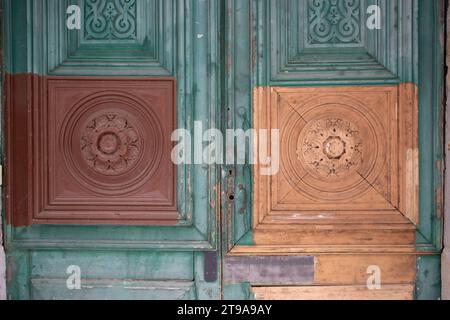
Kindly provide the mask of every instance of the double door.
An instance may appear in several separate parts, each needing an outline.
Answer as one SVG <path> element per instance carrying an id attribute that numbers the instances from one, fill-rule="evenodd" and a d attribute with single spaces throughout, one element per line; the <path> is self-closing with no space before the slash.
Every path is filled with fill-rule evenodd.
<path id="1" fill-rule="evenodd" d="M 6 101 L 6 241 L 8 258 L 10 299 L 75 299 L 252 299 L 383 298 L 404 299 L 438 297 L 440 234 L 440 152 L 439 127 L 441 86 L 440 9 L 439 1 L 301 0 L 83 0 L 4 0 L 5 13 Z"/>

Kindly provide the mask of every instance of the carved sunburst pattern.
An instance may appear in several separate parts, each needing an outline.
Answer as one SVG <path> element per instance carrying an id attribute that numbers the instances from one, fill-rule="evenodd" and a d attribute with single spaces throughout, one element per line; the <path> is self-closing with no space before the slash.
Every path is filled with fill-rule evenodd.
<path id="1" fill-rule="evenodd" d="M 358 168 L 362 160 L 363 148 L 363 144 L 359 134 L 359 128 L 354 124 L 345 120 L 334 118 L 329 118 L 316 121 L 306 128 L 307 132 L 303 141 L 297 152 L 298 156 L 303 158 L 309 168 L 323 177 L 339 177 L 351 174 Z"/>
<path id="2" fill-rule="evenodd" d="M 118 175 L 123 173 L 132 168 L 139 158 L 140 152 L 140 138 L 138 132 L 126 118 L 117 114 L 106 114 L 97 117 L 89 121 L 83 133 L 81 140 L 81 147 L 82 153 L 89 167 L 98 173 L 106 175 Z"/>

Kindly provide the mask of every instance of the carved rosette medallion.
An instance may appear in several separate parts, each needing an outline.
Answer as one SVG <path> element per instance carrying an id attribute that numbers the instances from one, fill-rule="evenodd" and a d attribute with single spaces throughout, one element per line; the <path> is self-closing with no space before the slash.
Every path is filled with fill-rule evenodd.
<path id="1" fill-rule="evenodd" d="M 119 175 L 127 171 L 134 166 L 140 157 L 141 149 L 140 145 L 141 139 L 138 132 L 133 126 L 127 118 L 117 114 L 105 114 L 89 120 L 82 134 L 81 143 L 81 149 L 83 156 L 89 167 L 98 173 L 105 175 Z"/>
<path id="2" fill-rule="evenodd" d="M 305 128 L 306 133 L 302 141 L 299 141 L 299 145 L 297 150 L 297 154 L 300 160 L 307 164 L 308 168 L 317 174 L 323 177 L 341 177 L 349 175 L 356 171 L 362 162 L 363 144 L 359 134 L 359 128 L 354 124 L 349 121 L 333 118 L 328 118 L 313 122 Z"/>

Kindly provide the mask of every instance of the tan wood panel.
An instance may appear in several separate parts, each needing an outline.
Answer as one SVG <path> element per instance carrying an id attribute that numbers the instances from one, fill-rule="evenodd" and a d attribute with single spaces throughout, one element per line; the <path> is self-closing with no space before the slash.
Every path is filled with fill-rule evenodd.
<path id="1" fill-rule="evenodd" d="M 364 245 L 406 245 L 413 244 L 415 240 L 415 235 L 414 230 L 378 230 L 374 229 L 364 230 L 353 229 L 343 230 L 336 229 L 332 230 L 270 230 L 264 230 L 256 229 L 254 232 L 254 240 L 257 245 L 344 245 L 351 245 L 355 244 Z"/>
<path id="2" fill-rule="evenodd" d="M 365 285 L 371 274 L 368 273 L 368 268 L 374 266 L 378 267 L 380 271 L 380 278 L 382 285 L 393 284 L 409 284 L 414 282 L 416 275 L 415 269 L 416 263 L 416 257 L 412 255 L 347 255 L 321 255 L 316 257 L 315 272 L 315 285 Z"/>
<path id="3" fill-rule="evenodd" d="M 380 290 L 370 290 L 365 286 L 325 286 L 291 287 L 253 287 L 252 290 L 257 300 L 412 300 L 414 296 L 414 285 L 410 284 L 403 284 L 401 285 L 388 285 L 382 286 Z"/>
<path id="4" fill-rule="evenodd" d="M 399 246 L 381 245 L 304 245 L 300 246 L 286 245 L 267 245 L 263 246 L 236 246 L 228 253 L 230 256 L 249 255 L 281 255 L 318 254 L 331 254 L 335 255 L 350 254 L 407 254 L 415 256 L 419 254 L 424 255 L 428 254 L 425 252 L 417 252 L 415 245 L 397 245 Z"/>
<path id="5" fill-rule="evenodd" d="M 415 244 L 415 230 L 418 219 L 418 196 L 417 89 L 414 83 L 388 86 L 296 87 L 262 87 L 254 89 L 254 129 L 280 129 L 280 171 L 270 177 L 261 173 L 263 166 L 259 161 L 254 170 L 254 232 L 255 252 L 260 252 L 259 247 L 279 247 L 281 252 L 286 252 L 286 245 L 295 248 L 313 246 L 346 246 L 359 245 L 389 247 L 388 252 L 397 252 Z M 255 137 L 255 157 L 268 150 L 272 150 L 273 142 L 270 136 L 266 141 L 260 141 Z"/>

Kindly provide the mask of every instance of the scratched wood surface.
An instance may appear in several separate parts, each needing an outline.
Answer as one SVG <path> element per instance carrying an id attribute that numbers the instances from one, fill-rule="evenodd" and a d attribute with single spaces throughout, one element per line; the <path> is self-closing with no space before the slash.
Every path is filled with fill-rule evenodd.
<path id="1" fill-rule="evenodd" d="M 252 289 L 256 299 L 261 300 L 412 300 L 414 296 L 414 284 L 406 284 L 404 285 L 384 285 L 378 290 L 370 290 L 365 286 L 341 286 L 305 287 L 253 287 Z"/>
<path id="2" fill-rule="evenodd" d="M 281 87 L 258 88 L 254 90 L 254 122 L 256 128 L 280 129 L 280 171 L 269 177 L 261 173 L 262 165 L 254 167 L 254 218 L 253 228 L 254 240 L 257 246 L 319 245 L 381 245 L 404 246 L 413 245 L 415 241 L 415 225 L 418 221 L 417 210 L 418 202 L 417 93 L 415 84 L 406 84 L 399 86 L 381 86 L 289 88 Z M 255 140 L 256 154 L 270 149 L 270 141 L 265 145 Z"/>
<path id="3" fill-rule="evenodd" d="M 236 284 L 244 282 L 249 282 L 253 284 L 280 284 L 289 285 L 310 284 L 314 283 L 315 264 L 315 260 L 313 256 L 300 256 L 294 257 L 284 256 L 247 256 L 245 257 L 227 257 L 224 262 L 224 283 L 229 284 Z"/>
<path id="4" fill-rule="evenodd" d="M 5 149 L 8 166 L 5 181 L 8 186 L 5 234 L 7 240 L 8 298 L 13 299 L 196 299 L 220 299 L 220 263 L 213 257 L 204 257 L 203 251 L 215 251 L 218 242 L 219 182 L 218 166 L 174 165 L 170 155 L 175 144 L 170 136 L 177 127 L 193 131 L 195 121 L 201 122 L 204 128 L 219 127 L 220 88 L 220 1 L 141 0 L 135 1 L 86 0 L 76 2 L 81 8 L 81 30 L 69 30 L 67 24 L 69 0 L 1 0 L 4 5 L 5 55 L 6 126 Z M 65 285 L 67 267 L 79 266 L 84 284 L 81 291 L 71 292 Z M 90 23 L 95 16 L 103 21 L 99 25 Z M 162 86 L 160 81 L 169 81 L 170 85 Z"/>

